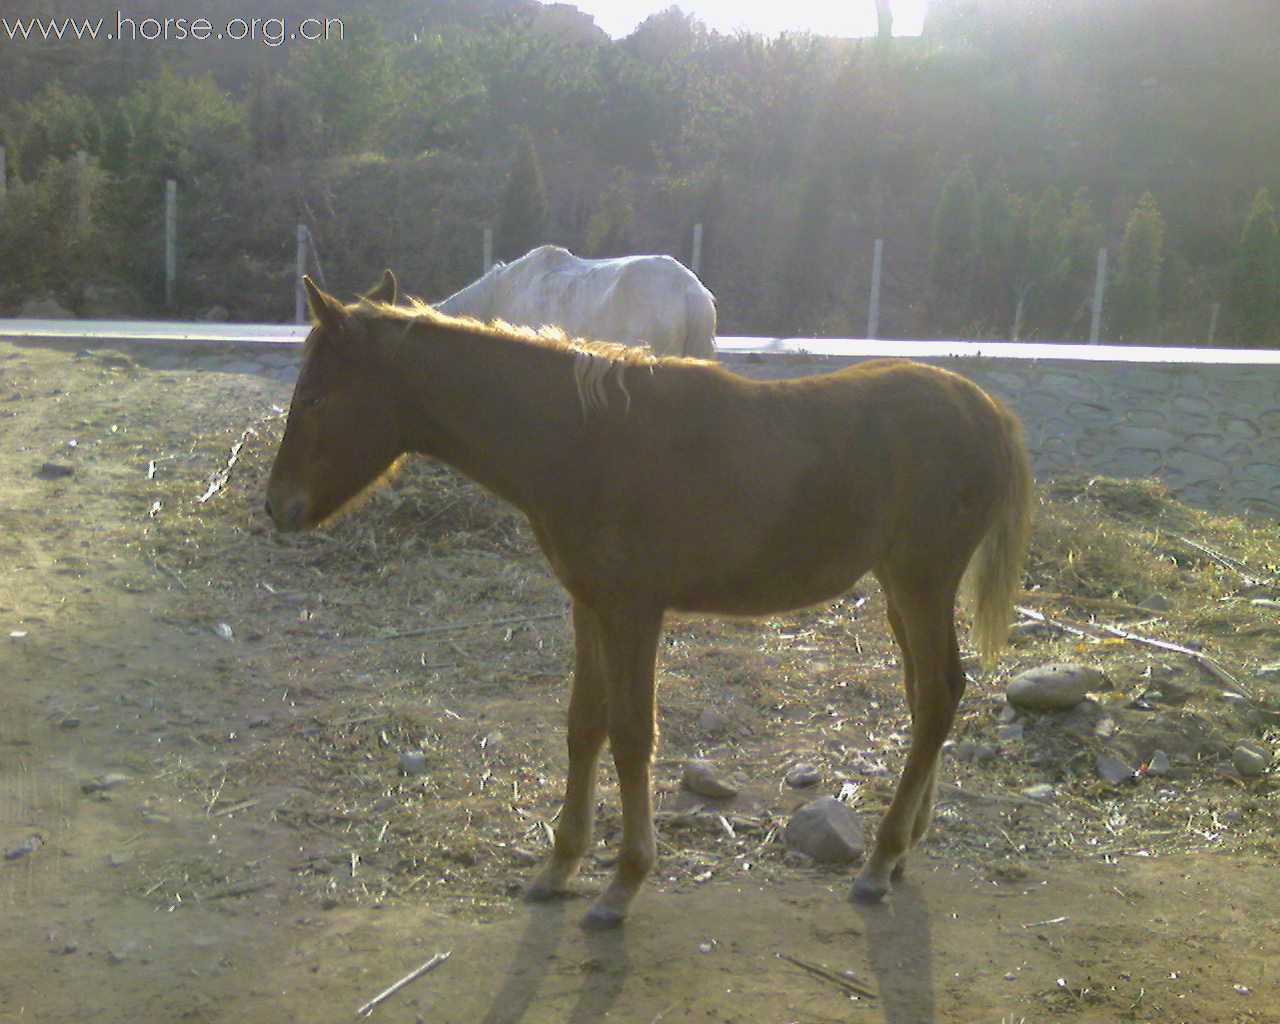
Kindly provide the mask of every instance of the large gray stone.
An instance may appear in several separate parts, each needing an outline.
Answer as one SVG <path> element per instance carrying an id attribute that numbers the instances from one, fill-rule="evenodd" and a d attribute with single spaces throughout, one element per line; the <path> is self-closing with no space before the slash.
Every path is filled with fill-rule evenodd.
<path id="1" fill-rule="evenodd" d="M 786 839 L 788 847 L 803 853 L 820 863 L 843 863 L 859 859 L 865 848 L 863 829 L 858 816 L 846 805 L 830 796 L 825 796 L 805 804 L 794 813 L 786 828 Z"/>
<path id="2" fill-rule="evenodd" d="M 1111 689 L 1111 685 L 1104 673 L 1095 667 L 1076 663 L 1051 663 L 1026 670 L 1014 677 L 1006 687 L 1006 697 L 1011 705 L 1027 711 L 1044 712 L 1069 710 L 1081 703 L 1089 692 Z"/>

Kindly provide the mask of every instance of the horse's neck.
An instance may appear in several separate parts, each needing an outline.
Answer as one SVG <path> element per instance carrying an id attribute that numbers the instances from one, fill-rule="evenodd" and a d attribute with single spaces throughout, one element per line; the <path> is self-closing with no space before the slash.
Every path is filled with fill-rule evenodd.
<path id="1" fill-rule="evenodd" d="M 451 316 L 469 317 L 482 321 L 489 321 L 493 316 L 492 302 L 494 287 L 494 274 L 492 269 L 482 277 L 454 293 L 435 306 L 439 311 Z"/>
<path id="2" fill-rule="evenodd" d="M 409 449 L 440 458 L 527 512 L 536 502 L 537 491 L 556 475 L 582 426 L 583 416 L 574 379 L 572 352 L 505 339 L 478 336 L 445 328 L 431 328 L 406 345 L 402 420 Z"/>

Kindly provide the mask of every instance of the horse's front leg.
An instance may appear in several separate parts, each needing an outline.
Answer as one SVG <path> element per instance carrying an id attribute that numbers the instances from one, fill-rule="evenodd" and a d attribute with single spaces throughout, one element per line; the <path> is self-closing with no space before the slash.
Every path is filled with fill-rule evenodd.
<path id="1" fill-rule="evenodd" d="M 655 668 L 657 647 L 662 627 L 662 612 L 628 610 L 605 619 L 604 638 L 607 702 L 607 730 L 618 777 L 623 819 L 622 845 L 611 883 L 590 907 L 582 923 L 589 928 L 611 928 L 622 922 L 635 895 L 654 865 L 656 854 L 651 787 L 651 768 L 656 736 Z"/>
<path id="2" fill-rule="evenodd" d="M 593 829 L 598 760 L 607 730 L 603 635 L 599 618 L 588 608 L 575 601 L 573 609 L 576 657 L 568 720 L 567 740 L 569 763 L 564 800 L 551 858 L 526 889 L 526 899 L 545 900 L 564 893 L 589 846 Z"/>

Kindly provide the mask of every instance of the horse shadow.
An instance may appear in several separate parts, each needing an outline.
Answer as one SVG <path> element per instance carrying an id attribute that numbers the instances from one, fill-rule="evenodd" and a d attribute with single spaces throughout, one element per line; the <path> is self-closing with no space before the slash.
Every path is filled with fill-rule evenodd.
<path id="1" fill-rule="evenodd" d="M 558 959 L 558 955 L 569 941 L 570 930 L 579 928 L 570 911 L 578 908 L 576 900 L 556 900 L 529 906 L 525 927 L 506 972 L 503 983 L 494 996 L 481 1024 L 517 1024 L 534 1008 L 545 979 Z M 627 929 L 623 928 L 590 933 L 590 958 L 581 964 L 581 981 L 575 1004 L 564 1020 L 568 1024 L 590 1024 L 606 1018 L 619 999 L 630 970 Z"/>
<path id="2" fill-rule="evenodd" d="M 879 904 L 855 904 L 864 923 L 868 962 L 874 977 L 885 1024 L 931 1024 L 936 1018 L 936 1003 L 933 980 L 933 955 L 930 922 L 930 910 L 921 885 L 904 879 L 896 884 L 890 901 Z"/>

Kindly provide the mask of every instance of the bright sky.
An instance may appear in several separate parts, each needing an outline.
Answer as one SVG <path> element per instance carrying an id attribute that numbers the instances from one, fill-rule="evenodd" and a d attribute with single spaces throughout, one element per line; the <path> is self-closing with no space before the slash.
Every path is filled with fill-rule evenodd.
<path id="1" fill-rule="evenodd" d="M 614 38 L 621 38 L 631 33 L 638 24 L 650 15 L 674 6 L 695 17 L 710 28 L 725 34 L 743 30 L 772 37 L 784 31 L 806 31 L 817 35 L 855 37 L 874 35 L 876 30 L 875 0 L 566 0 L 594 17 L 597 25 Z M 893 0 L 894 35 L 919 35 L 922 29 L 926 0 Z"/>

